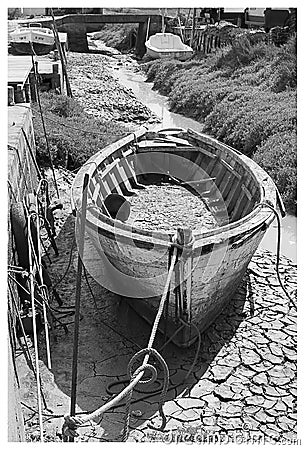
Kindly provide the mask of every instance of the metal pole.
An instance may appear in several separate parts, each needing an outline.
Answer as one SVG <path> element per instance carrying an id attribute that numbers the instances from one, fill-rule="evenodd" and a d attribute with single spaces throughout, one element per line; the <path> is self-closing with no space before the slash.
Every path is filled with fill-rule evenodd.
<path id="1" fill-rule="evenodd" d="M 77 379 L 78 347 L 79 331 L 80 309 L 81 282 L 83 262 L 82 263 L 84 247 L 85 224 L 86 220 L 87 200 L 87 194 L 89 179 L 89 175 L 86 173 L 84 177 L 83 183 L 80 224 L 80 234 L 78 253 L 77 275 L 76 280 L 75 307 L 74 337 L 73 351 L 72 372 L 71 402 L 70 409 L 70 415 L 75 416 L 76 397 Z M 74 441 L 74 437 L 70 437 L 70 442 Z"/>

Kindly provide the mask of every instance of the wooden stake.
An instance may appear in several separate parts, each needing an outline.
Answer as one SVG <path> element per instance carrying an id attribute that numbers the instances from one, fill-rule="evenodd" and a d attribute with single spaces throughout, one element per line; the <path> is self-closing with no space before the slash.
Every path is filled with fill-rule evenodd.
<path id="1" fill-rule="evenodd" d="M 77 376 L 78 352 L 79 327 L 80 313 L 81 279 L 82 275 L 84 243 L 85 227 L 86 218 L 87 202 L 87 195 L 89 179 L 89 175 L 86 173 L 84 177 L 83 184 L 80 224 L 78 256 L 77 273 L 76 283 L 75 306 L 74 338 L 73 350 L 72 373 L 71 401 L 70 411 L 70 415 L 73 416 L 75 415 L 76 400 Z M 70 437 L 70 442 L 74 441 L 74 437 Z"/>
<path id="2" fill-rule="evenodd" d="M 190 46 L 192 47 L 193 43 L 194 36 L 195 32 L 196 18 L 196 8 L 193 8 L 193 15 L 192 30 Z"/>
<path id="3" fill-rule="evenodd" d="M 62 67 L 62 71 L 66 84 L 67 95 L 72 98 L 72 92 L 67 72 L 66 67 L 66 58 L 61 45 L 56 25 L 56 23 L 52 8 L 51 9 L 51 13 L 53 24 L 52 23 L 52 28 L 55 40 L 56 46 L 58 50 L 60 56 Z"/>

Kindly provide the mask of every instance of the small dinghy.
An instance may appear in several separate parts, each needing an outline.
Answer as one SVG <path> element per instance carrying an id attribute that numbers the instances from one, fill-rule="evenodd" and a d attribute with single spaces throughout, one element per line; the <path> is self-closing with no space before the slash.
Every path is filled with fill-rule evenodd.
<path id="1" fill-rule="evenodd" d="M 79 222 L 82 209 L 82 195 L 84 175 L 89 175 L 85 229 L 85 236 L 80 236 L 77 228 L 77 240 L 85 243 L 83 263 L 93 278 L 107 289 L 120 295 L 149 323 L 153 323 L 158 308 L 174 253 L 177 258 L 163 315 L 160 324 L 160 330 L 173 340 L 178 346 L 187 347 L 210 325 L 233 297 L 244 275 L 250 261 L 265 233 L 275 217 L 273 208 L 279 206 L 283 216 L 284 209 L 275 184 L 265 171 L 251 159 L 230 147 L 206 135 L 191 130 L 169 129 L 153 132 L 142 129 L 101 150 L 80 169 L 72 187 L 72 205 Z M 189 215 L 179 211 L 179 198 L 189 209 Z"/>
<path id="2" fill-rule="evenodd" d="M 55 44 L 55 39 L 52 30 L 48 28 L 43 28 L 41 24 L 37 23 L 33 23 L 26 27 L 26 26 L 18 28 L 11 33 L 10 34 L 9 41 L 11 46 L 15 51 L 16 53 L 23 54 L 27 54 L 46 55 L 54 48 Z"/>
<path id="3" fill-rule="evenodd" d="M 187 60 L 192 57 L 193 53 L 193 49 L 189 46 L 183 43 L 180 37 L 171 33 L 157 33 L 151 36 L 145 43 L 147 50 L 147 54 L 154 59 L 165 58 L 175 58 L 183 61 Z"/>

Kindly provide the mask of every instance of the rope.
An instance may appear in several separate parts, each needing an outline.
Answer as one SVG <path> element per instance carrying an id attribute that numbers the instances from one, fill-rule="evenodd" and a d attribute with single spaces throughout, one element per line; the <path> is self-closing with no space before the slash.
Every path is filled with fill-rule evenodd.
<path id="1" fill-rule="evenodd" d="M 50 147 L 45 124 L 42 111 L 42 107 L 40 99 L 39 91 L 38 86 L 37 73 L 33 56 L 32 54 L 32 62 L 34 74 L 35 86 L 36 94 L 38 102 L 40 115 L 41 117 L 42 124 L 45 137 L 47 150 L 49 158 L 50 165 L 52 172 L 54 183 L 56 190 L 57 196 L 59 199 L 59 192 L 57 183 L 55 173 Z"/>
<path id="2" fill-rule="evenodd" d="M 64 273 L 60 279 L 55 282 L 52 286 L 52 290 L 54 290 L 64 279 L 67 275 L 71 265 L 72 261 L 73 250 L 75 246 L 76 241 L 74 236 L 70 250 L 69 257 L 68 265 L 67 266 Z"/>
<path id="3" fill-rule="evenodd" d="M 283 291 L 289 300 L 293 305 L 296 310 L 297 308 L 296 304 L 295 302 L 290 295 L 286 289 L 281 279 L 279 271 L 280 257 L 281 234 L 281 223 L 279 214 L 273 206 L 266 202 L 262 202 L 257 205 L 258 206 L 263 206 L 267 207 L 275 214 L 277 221 L 277 243 L 276 264 L 276 271 L 278 280 Z"/>
<path id="4" fill-rule="evenodd" d="M 134 388 L 141 380 L 144 374 L 145 368 L 147 367 L 149 358 L 152 353 L 159 359 L 163 366 L 163 360 L 166 367 L 165 372 L 168 379 L 169 375 L 168 368 L 165 362 L 156 350 L 152 348 L 163 311 L 172 276 L 177 258 L 177 249 L 174 248 L 172 261 L 168 273 L 164 289 L 152 329 L 147 348 L 140 351 L 141 356 L 145 352 L 145 356 L 142 364 L 140 367 L 139 373 L 135 372 L 132 376 L 129 385 L 125 388 L 115 397 L 93 412 L 78 420 L 77 424 L 83 424 L 88 421 L 96 419 L 114 406 L 128 395 L 132 396 L 132 392 Z M 71 423 L 73 433 L 75 431 L 73 417 L 67 414 L 64 418 L 63 435 L 67 436 L 69 432 Z M 162 423 L 161 428 L 165 426 L 164 421 L 163 405 L 168 386 L 168 382 L 165 382 L 161 395 L 159 406 L 159 411 L 162 418 Z M 127 427 L 128 428 L 130 412 L 130 402 L 132 400 L 128 398 L 126 412 L 126 419 L 123 434 L 123 438 L 127 439 L 128 435 Z"/>
<path id="5" fill-rule="evenodd" d="M 43 442 L 44 440 L 43 431 L 42 414 L 41 399 L 41 395 L 40 391 L 41 389 L 40 378 L 39 363 L 38 344 L 36 324 L 36 313 L 34 295 L 34 265 L 32 260 L 31 235 L 30 231 L 31 223 L 31 214 L 28 214 L 27 218 L 28 238 L 28 252 L 30 271 L 30 278 L 29 276 L 30 284 L 30 291 L 32 311 L 33 325 L 33 334 L 35 354 L 36 379 L 37 387 L 37 393 L 38 413 L 39 419 L 40 437 L 40 441 Z"/>

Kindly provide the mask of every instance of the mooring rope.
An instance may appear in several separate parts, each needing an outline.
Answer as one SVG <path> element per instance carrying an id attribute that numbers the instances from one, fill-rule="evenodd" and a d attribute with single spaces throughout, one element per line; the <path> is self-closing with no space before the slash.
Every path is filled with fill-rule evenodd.
<path id="1" fill-rule="evenodd" d="M 287 297 L 294 307 L 296 310 L 297 308 L 296 304 L 295 302 L 290 295 L 284 285 L 281 279 L 280 273 L 279 272 L 280 256 L 281 234 L 281 222 L 279 214 L 273 206 L 266 202 L 262 202 L 257 205 L 257 207 L 267 207 L 275 214 L 277 221 L 277 242 L 276 263 L 276 271 L 278 280 L 283 291 Z"/>
<path id="2" fill-rule="evenodd" d="M 166 362 L 158 352 L 153 347 L 154 342 L 166 300 L 168 289 L 169 291 L 172 276 L 177 258 L 177 248 L 174 247 L 172 259 L 161 299 L 151 332 L 147 348 L 141 350 L 133 356 L 128 367 L 132 366 L 136 358 L 145 354 L 145 356 L 142 364 L 133 374 L 129 373 L 131 377 L 130 383 L 115 397 L 91 413 L 81 418 L 76 418 L 67 414 L 64 417 L 64 422 L 62 430 L 64 441 L 67 441 L 68 437 L 77 435 L 76 429 L 83 424 L 92 420 L 96 419 L 114 406 L 118 404 L 122 399 L 128 395 L 128 399 L 126 405 L 125 422 L 123 432 L 123 439 L 126 440 L 128 436 L 129 421 L 130 413 L 130 406 L 133 389 L 141 380 L 146 369 L 150 370 L 153 374 L 155 369 L 152 365 L 148 364 L 149 357 L 152 353 L 160 362 L 164 369 L 164 374 L 165 380 L 159 403 L 159 411 L 162 418 L 162 424 L 159 430 L 164 429 L 166 420 L 163 410 L 163 406 L 169 382 L 169 371 Z M 154 381 L 154 374 L 148 382 Z"/>

